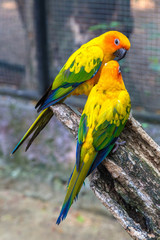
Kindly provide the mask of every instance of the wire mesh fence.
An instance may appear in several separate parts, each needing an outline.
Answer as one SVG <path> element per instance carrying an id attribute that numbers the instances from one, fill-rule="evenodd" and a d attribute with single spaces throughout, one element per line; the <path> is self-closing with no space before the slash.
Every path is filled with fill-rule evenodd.
<path id="1" fill-rule="evenodd" d="M 40 88 L 44 90 L 44 86 L 45 76 L 39 81 L 41 75 L 48 69 L 49 80 L 52 81 L 72 52 L 81 46 L 80 45 L 97 36 L 109 30 L 117 30 L 122 32 L 127 35 L 130 39 L 132 46 L 123 63 L 121 63 L 124 80 L 132 99 L 132 105 L 139 109 L 144 109 L 148 111 L 160 112 L 160 21 L 160 2 L 156 0 L 75 0 L 66 1 L 64 0 L 45 0 L 45 7 L 37 14 L 45 14 L 43 20 L 46 24 L 36 23 L 37 15 L 36 16 L 37 9 L 34 4 L 36 2 L 40 3 L 42 1 L 26 0 L 1 0 L 0 5 L 0 85 L 10 88 L 34 90 L 38 92 Z M 39 34 L 43 35 L 46 31 L 46 44 L 39 43 Z M 46 57 L 47 64 L 42 64 L 44 62 L 43 55 L 39 54 L 45 46 L 47 53 Z M 41 71 L 44 65 L 45 65 L 45 71 Z M 45 31 L 42 31 L 45 26 Z"/>
<path id="2" fill-rule="evenodd" d="M 125 1 L 96 0 L 70 1 L 65 1 L 63 0 L 55 2 L 50 0 L 47 0 L 47 22 L 48 34 L 49 56 L 49 60 L 50 72 L 51 76 L 56 75 L 67 59 L 70 54 L 78 48 L 84 43 L 97 36 L 109 30 L 116 30 L 121 31 L 129 37 L 132 31 L 133 27 L 133 22 L 129 0 Z"/>
<path id="3" fill-rule="evenodd" d="M 1 0 L 0 5 L 0 84 L 5 84 L 20 87 L 24 77 L 25 65 L 25 54 L 26 56 L 25 47 L 25 32 L 24 32 L 21 20 L 19 16 L 18 10 L 14 2 L 13 1 L 9 1 Z"/>

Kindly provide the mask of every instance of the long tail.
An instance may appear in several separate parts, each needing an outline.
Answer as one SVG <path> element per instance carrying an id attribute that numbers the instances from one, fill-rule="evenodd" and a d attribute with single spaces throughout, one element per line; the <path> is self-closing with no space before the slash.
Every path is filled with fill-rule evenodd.
<path id="1" fill-rule="evenodd" d="M 80 190 L 87 175 L 94 159 L 95 158 L 93 155 L 93 158 L 91 157 L 88 162 L 82 163 L 78 171 L 77 172 L 76 165 L 75 166 L 71 175 L 65 199 L 59 216 L 56 223 L 57 224 L 59 225 L 62 220 L 65 219 L 72 204 L 74 200 L 77 197 Z"/>
<path id="2" fill-rule="evenodd" d="M 33 133 L 33 134 L 27 145 L 26 150 L 27 152 L 27 150 L 30 146 L 34 140 L 39 134 L 42 130 L 47 124 L 49 122 L 53 115 L 53 111 L 49 108 L 46 109 L 42 111 L 34 122 L 16 146 L 11 153 L 12 154 L 14 154 L 17 150 L 28 137 Z"/>

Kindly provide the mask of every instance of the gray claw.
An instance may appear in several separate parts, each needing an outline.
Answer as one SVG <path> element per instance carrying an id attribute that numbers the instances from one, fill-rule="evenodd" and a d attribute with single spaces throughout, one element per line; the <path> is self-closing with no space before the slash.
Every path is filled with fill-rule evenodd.
<path id="1" fill-rule="evenodd" d="M 118 150 L 119 146 L 121 146 L 125 144 L 127 142 L 125 141 L 118 142 L 118 139 L 115 143 L 115 145 L 113 149 L 112 148 L 112 153 L 114 153 Z"/>

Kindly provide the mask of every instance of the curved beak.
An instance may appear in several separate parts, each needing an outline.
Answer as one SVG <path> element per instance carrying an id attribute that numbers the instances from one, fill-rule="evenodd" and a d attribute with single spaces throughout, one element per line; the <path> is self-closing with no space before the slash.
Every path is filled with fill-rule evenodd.
<path id="1" fill-rule="evenodd" d="M 118 61 L 124 58 L 127 52 L 127 50 L 123 48 L 122 48 L 118 49 L 118 50 L 114 52 L 115 58 L 116 59 L 113 59 Z"/>

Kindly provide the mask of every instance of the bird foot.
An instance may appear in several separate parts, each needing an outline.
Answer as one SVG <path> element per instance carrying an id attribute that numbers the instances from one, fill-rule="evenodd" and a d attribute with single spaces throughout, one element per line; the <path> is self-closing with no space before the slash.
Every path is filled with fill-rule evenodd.
<path id="1" fill-rule="evenodd" d="M 127 142 L 125 141 L 118 142 L 118 139 L 115 143 L 115 145 L 112 151 L 112 153 L 114 153 L 118 150 L 119 146 L 121 146 L 125 144 Z"/>

